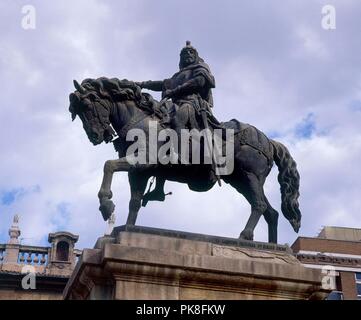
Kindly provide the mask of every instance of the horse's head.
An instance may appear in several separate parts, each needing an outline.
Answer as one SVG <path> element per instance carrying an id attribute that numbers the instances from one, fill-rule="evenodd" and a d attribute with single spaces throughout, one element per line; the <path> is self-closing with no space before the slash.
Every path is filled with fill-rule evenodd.
<path id="1" fill-rule="evenodd" d="M 72 116 L 73 122 L 78 115 L 81 120 L 85 131 L 89 139 L 95 146 L 105 141 L 107 143 L 111 141 L 115 133 L 110 124 L 110 108 L 109 101 L 100 97 L 97 91 L 88 86 L 81 85 L 74 79 L 74 85 L 77 90 L 73 93 L 70 94 L 70 105 L 69 110 Z M 82 81 L 86 83 L 87 80 Z"/>

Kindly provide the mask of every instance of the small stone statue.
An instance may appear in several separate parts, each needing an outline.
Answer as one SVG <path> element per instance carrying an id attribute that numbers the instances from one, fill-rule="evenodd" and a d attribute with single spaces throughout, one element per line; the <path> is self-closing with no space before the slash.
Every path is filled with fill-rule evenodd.
<path id="1" fill-rule="evenodd" d="M 21 233 L 21 232 L 18 225 L 19 221 L 19 215 L 16 214 L 13 219 L 13 223 L 10 229 L 9 230 L 9 235 L 10 237 L 9 244 L 19 244 L 19 240 L 18 239 Z"/>

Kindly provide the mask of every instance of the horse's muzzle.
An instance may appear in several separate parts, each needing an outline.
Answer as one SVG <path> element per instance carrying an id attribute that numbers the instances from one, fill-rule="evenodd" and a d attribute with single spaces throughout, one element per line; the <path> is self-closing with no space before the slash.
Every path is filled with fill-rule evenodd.
<path id="1" fill-rule="evenodd" d="M 101 136 L 100 137 L 99 133 L 92 131 L 94 132 L 92 132 L 88 135 L 90 142 L 94 145 L 96 145 L 100 144 L 103 140 Z"/>

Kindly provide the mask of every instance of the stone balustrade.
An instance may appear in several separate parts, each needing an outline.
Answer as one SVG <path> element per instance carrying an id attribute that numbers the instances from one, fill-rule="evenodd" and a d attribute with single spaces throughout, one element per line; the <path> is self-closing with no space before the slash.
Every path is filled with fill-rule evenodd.
<path id="1" fill-rule="evenodd" d="M 19 216 L 15 215 L 11 226 L 9 230 L 9 238 L 6 243 L 0 243 L 0 300 L 39 299 L 61 299 L 63 290 L 67 281 L 70 277 L 82 251 L 75 248 L 75 244 L 78 240 L 78 236 L 65 231 L 60 231 L 48 234 L 48 240 L 49 244 L 41 246 L 22 243 L 21 240 L 30 238 L 20 238 L 21 232 L 19 221 Z M 23 285 L 24 274 L 31 273 L 36 274 L 36 289 L 32 290 L 27 290 Z"/>
<path id="2" fill-rule="evenodd" d="M 18 257 L 18 261 L 16 261 L 20 264 L 39 265 L 47 265 L 48 263 L 49 252 L 50 248 L 44 247 L 21 246 L 20 246 L 19 251 Z"/>
<path id="3" fill-rule="evenodd" d="M 11 263 L 22 265 L 47 266 L 50 262 L 50 258 L 52 247 L 45 247 L 22 245 L 0 244 L 0 265 L 6 262 Z M 82 253 L 81 250 L 74 249 L 73 255 L 74 253 L 75 265 Z M 12 254 L 13 259 L 4 259 L 7 255 L 7 250 L 17 254 Z"/>
<path id="4" fill-rule="evenodd" d="M 5 256 L 5 245 L 0 245 L 0 265 L 3 261 Z"/>

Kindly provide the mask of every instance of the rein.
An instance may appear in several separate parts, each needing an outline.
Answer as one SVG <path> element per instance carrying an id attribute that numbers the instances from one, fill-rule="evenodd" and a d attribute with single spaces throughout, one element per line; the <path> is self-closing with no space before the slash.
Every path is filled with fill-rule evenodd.
<path id="1" fill-rule="evenodd" d="M 118 133 L 115 132 L 110 122 L 110 121 L 104 119 L 101 112 L 100 113 L 98 109 L 95 105 L 93 109 L 95 115 L 99 120 L 101 126 L 102 126 L 104 130 L 109 132 L 112 136 L 112 138 L 109 142 L 113 142 L 120 137 L 125 137 L 128 131 L 138 123 L 142 121 L 148 117 L 152 116 L 152 115 L 141 112 L 133 117 L 129 122 L 124 125 Z M 109 111 L 109 116 L 111 107 L 109 104 L 111 103 L 115 104 L 117 102 L 111 101 L 106 101 L 102 99 L 97 99 L 96 102 L 98 102 L 104 109 Z M 162 102 L 165 102 L 165 99 L 163 99 Z"/>
<path id="2" fill-rule="evenodd" d="M 143 113 L 138 114 L 140 115 L 135 116 L 126 124 L 125 124 L 119 132 L 118 135 L 120 137 L 125 137 L 127 133 L 133 126 L 150 116 L 150 115 L 145 114 Z"/>
<path id="3" fill-rule="evenodd" d="M 109 118 L 106 120 L 105 121 L 105 116 L 104 118 L 101 112 L 100 114 L 98 108 L 94 105 L 93 109 L 95 116 L 99 120 L 100 124 L 104 130 L 104 132 L 106 132 L 111 136 L 111 140 L 107 141 L 106 139 L 105 141 L 106 143 L 113 142 L 116 138 L 116 133 L 111 124 Z M 96 102 L 98 102 L 105 110 L 109 111 L 109 115 L 110 115 L 110 111 L 111 107 L 105 103 L 105 101 L 101 99 L 97 99 Z"/>
<path id="4" fill-rule="evenodd" d="M 108 124 L 107 121 L 105 121 L 102 115 L 98 113 L 98 108 L 95 107 L 94 110 L 96 117 L 99 119 L 100 123 L 105 131 L 110 125 L 110 120 Z M 98 99 L 97 101 L 104 109 L 108 110 L 108 106 L 102 101 L 104 100 Z"/>
<path id="5" fill-rule="evenodd" d="M 148 117 L 150 117 L 153 115 L 151 114 L 147 114 L 143 112 L 140 113 L 132 118 L 131 120 L 122 127 L 118 134 L 119 137 L 126 137 L 127 132 L 134 126 L 138 123 L 142 121 Z M 163 104 L 166 100 L 167 99 L 164 99 L 160 102 Z M 138 108 L 141 112 L 142 110 L 142 109 L 138 107 L 135 108 Z M 154 113 L 154 110 L 153 111 Z"/>

